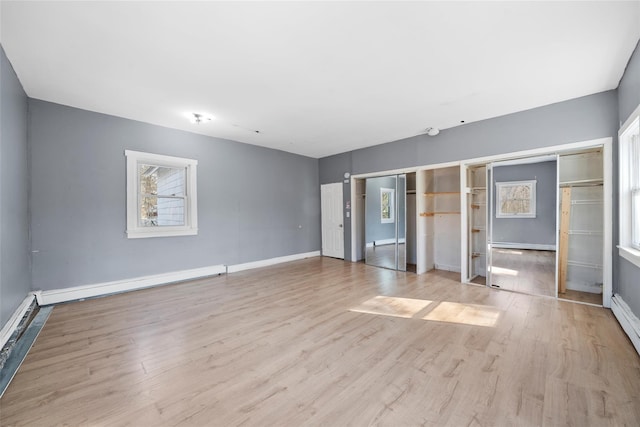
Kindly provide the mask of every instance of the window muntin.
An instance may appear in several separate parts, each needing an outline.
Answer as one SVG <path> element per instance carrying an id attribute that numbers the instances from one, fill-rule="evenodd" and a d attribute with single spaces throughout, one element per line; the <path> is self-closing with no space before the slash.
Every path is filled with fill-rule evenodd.
<path id="1" fill-rule="evenodd" d="M 528 181 L 496 182 L 496 186 L 496 218 L 536 218 L 536 180 L 530 180 Z"/>
<path id="2" fill-rule="evenodd" d="M 134 238 L 191 235 L 197 234 L 197 212 L 196 173 L 197 161 L 189 159 L 126 150 L 125 154 L 127 159 L 127 234 L 129 238 Z"/>
<path id="3" fill-rule="evenodd" d="M 186 168 L 169 167 L 149 164 L 138 164 L 139 195 L 139 211 L 138 226 L 143 227 L 168 226 L 185 226 L 186 186 Z"/>

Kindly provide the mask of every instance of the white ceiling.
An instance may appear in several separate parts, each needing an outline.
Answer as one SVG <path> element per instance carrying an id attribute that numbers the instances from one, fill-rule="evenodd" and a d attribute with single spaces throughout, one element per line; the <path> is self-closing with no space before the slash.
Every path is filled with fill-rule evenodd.
<path id="1" fill-rule="evenodd" d="M 444 129 L 476 121 L 616 88 L 640 34 L 640 1 L 558 2 L 177 2 L 1 2 L 1 42 L 29 97 L 132 119 L 316 157 L 338 153 L 420 134 L 429 126 Z M 209 112 L 217 119 L 197 126 L 183 117 L 185 112 Z"/>

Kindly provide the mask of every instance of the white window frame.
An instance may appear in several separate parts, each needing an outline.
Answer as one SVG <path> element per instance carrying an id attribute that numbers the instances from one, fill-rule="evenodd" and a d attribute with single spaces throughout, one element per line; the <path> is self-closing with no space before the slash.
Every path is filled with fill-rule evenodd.
<path id="1" fill-rule="evenodd" d="M 380 203 L 381 219 L 381 223 L 395 223 L 395 189 L 380 187 Z M 384 218 L 383 215 L 382 197 L 383 193 L 389 193 L 389 206 L 390 214 L 389 212 L 390 218 Z"/>
<path id="2" fill-rule="evenodd" d="M 619 255 L 639 267 L 640 267 L 640 242 L 633 242 L 632 234 L 635 227 L 640 227 L 640 223 L 634 224 L 633 219 L 633 211 L 632 198 L 634 193 L 640 191 L 640 189 L 632 187 L 632 173 L 640 174 L 640 165 L 634 165 L 632 158 L 632 135 L 638 132 L 640 128 L 640 104 L 621 127 L 618 133 L 619 139 L 619 243 Z M 636 149 L 640 149 L 640 142 L 637 142 Z M 634 166 L 639 169 L 634 170 Z"/>
<path id="3" fill-rule="evenodd" d="M 496 182 L 496 218 L 536 218 L 536 180 L 525 180 L 523 181 Z M 531 198 L 530 201 L 530 212 L 526 213 L 502 213 L 502 207 L 501 188 L 506 187 L 511 187 L 514 186 L 529 186 Z"/>
<path id="4" fill-rule="evenodd" d="M 125 150 L 127 169 L 127 226 L 126 233 L 128 238 L 143 238 L 198 235 L 197 221 L 197 160 L 129 150 Z M 184 168 L 186 177 L 185 190 L 186 199 L 185 204 L 185 224 L 181 226 L 167 226 L 145 227 L 139 225 L 139 188 L 138 166 L 141 164 L 150 164 L 158 166 L 173 168 Z"/>

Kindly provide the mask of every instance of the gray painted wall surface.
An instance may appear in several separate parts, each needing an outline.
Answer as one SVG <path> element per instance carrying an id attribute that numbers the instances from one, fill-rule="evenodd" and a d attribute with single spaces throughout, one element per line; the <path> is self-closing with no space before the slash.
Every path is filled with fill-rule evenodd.
<path id="1" fill-rule="evenodd" d="M 555 232 L 556 228 L 556 161 L 528 164 L 493 167 L 493 184 L 490 191 L 495 191 L 495 183 L 511 181 L 536 180 L 536 218 L 496 218 L 497 206 L 497 196 L 494 200 L 493 242 L 553 245 L 556 244 Z"/>
<path id="2" fill-rule="evenodd" d="M 28 199 L 29 183 L 27 137 L 27 97 L 14 71 L 3 50 L 0 46 L 0 217 L 0 328 L 4 325 L 31 289 L 30 264 Z"/>
<path id="3" fill-rule="evenodd" d="M 575 99 L 444 130 L 436 138 L 423 135 L 362 149 L 351 152 L 351 174 L 358 174 L 413 167 L 475 158 L 607 137 L 615 137 L 618 129 L 618 102 L 616 89 Z M 325 180 L 338 173 L 338 168 L 333 165 L 339 159 L 341 168 L 347 167 L 348 152 L 344 154 L 320 159 L 320 174 Z M 348 260 L 351 254 L 347 249 L 351 247 L 350 233 L 345 233 L 345 255 Z M 350 198 L 350 188 L 345 186 L 345 198 Z M 332 182 L 340 182 L 341 175 Z"/>
<path id="4" fill-rule="evenodd" d="M 640 40 L 631 56 L 619 85 L 618 90 L 618 99 L 619 119 L 622 124 L 640 104 Z"/>
<path id="5" fill-rule="evenodd" d="M 640 317 L 640 269 L 633 264 L 618 255 L 618 251 L 615 246 L 619 241 L 618 235 L 619 233 L 617 221 L 614 224 L 614 271 L 617 271 L 617 280 L 614 280 L 614 291 L 620 294 L 624 300 L 629 306 L 637 317 Z M 640 104 L 640 42 L 634 50 L 618 88 L 619 112 L 619 121 L 623 123 Z M 614 188 L 614 194 L 617 194 L 617 188 Z M 617 213 L 617 199 L 615 205 Z M 617 179 L 617 169 L 615 169 L 616 177 Z M 614 218 L 617 218 L 617 214 L 614 214 Z M 614 157 L 617 159 L 617 152 Z"/>
<path id="6" fill-rule="evenodd" d="M 221 264 L 234 264 L 320 250 L 320 202 L 318 160 L 283 152 L 161 127 L 36 100 L 30 100 L 29 131 L 32 171 L 32 236 L 33 260 L 33 288 L 48 290 Z M 198 159 L 198 212 L 199 234 L 195 236 L 137 239 L 126 239 L 125 149 Z"/>
<path id="7" fill-rule="evenodd" d="M 603 137 L 609 137 L 617 134 L 617 97 L 615 89 L 550 105 L 443 130 L 435 138 L 423 135 L 353 151 L 352 156 L 352 173 L 357 174 L 434 164 L 460 160 L 582 141 Z"/>

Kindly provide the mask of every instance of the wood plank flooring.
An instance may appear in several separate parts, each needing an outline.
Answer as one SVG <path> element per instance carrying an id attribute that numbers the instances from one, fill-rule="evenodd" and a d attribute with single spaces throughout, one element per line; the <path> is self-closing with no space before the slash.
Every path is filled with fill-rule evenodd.
<path id="1" fill-rule="evenodd" d="M 398 272 L 327 258 L 314 258 L 261 269 L 57 306 L 15 378 L 0 401 L 0 425 L 18 425 L 253 426 L 343 425 L 432 426 L 640 426 L 640 358 L 608 309 L 460 284 L 457 274 L 436 271 L 425 275 Z"/>

